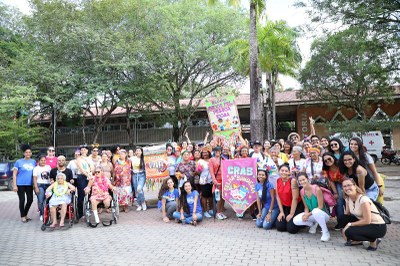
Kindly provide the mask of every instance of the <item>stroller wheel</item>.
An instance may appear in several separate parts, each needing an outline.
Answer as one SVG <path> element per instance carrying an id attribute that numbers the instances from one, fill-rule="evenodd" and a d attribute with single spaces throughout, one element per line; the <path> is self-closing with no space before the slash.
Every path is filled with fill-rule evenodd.
<path id="1" fill-rule="evenodd" d="M 47 230 L 46 229 L 46 228 L 45 224 L 42 224 L 41 229 L 43 231 Z"/>

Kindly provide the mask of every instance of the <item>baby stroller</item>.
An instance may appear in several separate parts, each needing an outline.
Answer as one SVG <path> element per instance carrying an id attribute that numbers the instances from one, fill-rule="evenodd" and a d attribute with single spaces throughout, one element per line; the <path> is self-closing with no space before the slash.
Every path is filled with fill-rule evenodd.
<path id="1" fill-rule="evenodd" d="M 67 205 L 67 209 L 65 218 L 68 219 L 68 227 L 71 228 L 76 221 L 77 217 L 77 197 L 76 195 L 73 191 L 71 194 L 71 203 Z M 48 228 L 49 228 L 52 223 L 50 212 L 50 209 L 49 202 L 51 198 L 52 197 L 48 197 L 43 203 L 43 222 L 41 226 L 41 230 L 44 231 Z M 57 219 L 60 219 L 60 213 L 61 209 L 59 205 L 56 212 L 57 214 Z"/>
<path id="2" fill-rule="evenodd" d="M 111 196 L 110 208 L 111 210 L 110 214 L 111 216 L 108 222 L 104 221 L 100 222 L 105 226 L 109 226 L 112 225 L 113 221 L 116 225 L 119 217 L 119 205 L 117 193 L 113 192 L 114 191 L 109 190 L 109 193 Z M 94 218 L 91 201 L 90 200 L 89 201 L 91 192 L 87 194 L 86 193 L 84 200 L 84 213 L 86 222 L 89 227 L 96 228 L 98 224 L 99 223 L 93 222 Z M 105 208 L 104 203 L 102 202 L 97 205 L 97 209 L 104 208 Z"/>

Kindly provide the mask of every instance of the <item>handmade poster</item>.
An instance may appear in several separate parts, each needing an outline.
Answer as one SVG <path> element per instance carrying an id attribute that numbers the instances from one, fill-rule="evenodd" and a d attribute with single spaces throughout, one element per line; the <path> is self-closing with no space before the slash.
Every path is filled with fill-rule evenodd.
<path id="1" fill-rule="evenodd" d="M 231 206 L 236 213 L 242 215 L 256 200 L 257 195 L 255 190 L 255 186 L 257 182 L 257 160 L 254 158 L 247 158 L 243 159 L 223 160 L 222 163 L 222 196 Z"/>
<path id="2" fill-rule="evenodd" d="M 159 146 L 155 146 L 143 148 L 145 166 L 146 176 L 147 179 L 158 178 L 164 178 L 169 176 L 169 173 L 167 165 L 168 160 L 166 154 L 165 145 L 157 145 Z"/>
<path id="3" fill-rule="evenodd" d="M 214 98 L 207 98 L 205 104 L 211 127 L 215 136 L 221 136 L 226 139 L 230 139 L 235 133 L 240 131 L 240 121 L 236 104 L 235 96 L 231 95 L 229 96 Z"/>

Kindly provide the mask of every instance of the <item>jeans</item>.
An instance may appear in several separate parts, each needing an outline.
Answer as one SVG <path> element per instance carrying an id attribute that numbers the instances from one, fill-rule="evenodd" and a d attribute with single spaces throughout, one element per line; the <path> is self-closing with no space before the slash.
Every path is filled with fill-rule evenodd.
<path id="1" fill-rule="evenodd" d="M 326 224 L 329 220 L 330 216 L 324 211 L 318 208 L 316 208 L 311 211 L 312 215 L 309 217 L 307 221 L 303 221 L 303 215 L 305 214 L 304 212 L 299 214 L 294 217 L 293 221 L 295 225 L 302 226 L 307 226 L 311 227 L 315 222 L 317 222 L 321 228 L 323 233 L 329 232 Z"/>
<path id="2" fill-rule="evenodd" d="M 345 201 L 343 197 L 343 192 L 342 183 L 335 183 L 338 194 L 339 198 L 338 196 L 336 207 L 336 216 L 337 218 L 344 215 L 344 211 Z"/>
<path id="3" fill-rule="evenodd" d="M 145 184 L 146 178 L 145 172 L 140 172 L 138 173 L 133 173 L 132 179 L 133 189 L 134 189 L 138 204 L 143 204 L 145 200 L 144 193 L 143 189 Z"/>
<path id="4" fill-rule="evenodd" d="M 51 185 L 49 184 L 38 184 L 39 192 L 37 195 L 37 198 L 39 207 L 40 215 L 42 216 L 44 211 L 44 207 L 43 204 L 45 200 L 45 193 L 46 189 Z"/>
<path id="5" fill-rule="evenodd" d="M 263 228 L 267 230 L 271 229 L 275 224 L 277 217 L 279 214 L 279 209 L 273 209 L 271 214 L 271 218 L 270 222 L 267 222 L 266 219 L 267 213 L 268 215 L 269 208 L 264 208 L 262 209 L 261 218 L 256 219 L 256 226 L 259 228 Z"/>
<path id="6" fill-rule="evenodd" d="M 376 201 L 379 195 L 379 188 L 376 183 L 375 181 L 374 184 L 372 186 L 365 190 L 366 191 L 366 195 L 372 200 Z"/>
<path id="7" fill-rule="evenodd" d="M 78 219 L 82 217 L 83 215 L 83 205 L 85 194 L 84 188 L 88 185 L 88 181 L 86 176 L 84 175 L 78 175 L 77 182 L 76 187 L 77 185 L 78 195 L 77 203 L 78 213 Z"/>
<path id="8" fill-rule="evenodd" d="M 33 189 L 32 185 L 26 186 L 19 186 L 17 185 L 18 190 L 17 192 L 19 199 L 19 206 L 21 218 L 27 216 L 28 213 L 30 208 L 33 201 Z M 25 193 L 26 195 L 26 206 L 25 203 Z"/>
<path id="9" fill-rule="evenodd" d="M 183 223 L 186 224 L 190 224 L 193 220 L 193 219 L 192 215 L 185 212 L 184 213 L 185 220 L 184 218 Z M 181 214 L 180 212 L 176 211 L 173 214 L 173 218 L 179 220 L 180 220 Z M 200 213 L 196 213 L 197 219 L 196 221 L 199 222 L 201 222 L 203 218 L 202 214 Z"/>
<path id="10" fill-rule="evenodd" d="M 176 210 L 178 205 L 176 201 L 169 201 L 171 202 L 167 202 L 165 207 L 166 215 L 169 219 L 172 219 L 173 218 L 173 214 Z M 162 212 L 162 208 L 160 208 L 161 213 Z"/>

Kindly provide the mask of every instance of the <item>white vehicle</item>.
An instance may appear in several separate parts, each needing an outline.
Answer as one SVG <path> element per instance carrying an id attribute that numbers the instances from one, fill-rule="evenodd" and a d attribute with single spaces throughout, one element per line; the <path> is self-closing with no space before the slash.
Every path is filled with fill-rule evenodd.
<path id="1" fill-rule="evenodd" d="M 367 149 L 368 154 L 370 154 L 373 158 L 376 163 L 377 159 L 381 159 L 382 155 L 381 153 L 385 145 L 382 134 L 380 131 L 370 131 L 361 135 L 361 134 L 356 133 L 352 133 L 353 136 L 357 136 L 362 138 L 362 141 L 364 145 Z M 331 137 L 338 137 L 342 142 L 345 147 L 349 147 L 349 139 L 342 137 L 340 133 L 336 133 Z"/>

